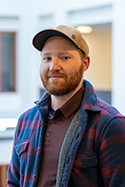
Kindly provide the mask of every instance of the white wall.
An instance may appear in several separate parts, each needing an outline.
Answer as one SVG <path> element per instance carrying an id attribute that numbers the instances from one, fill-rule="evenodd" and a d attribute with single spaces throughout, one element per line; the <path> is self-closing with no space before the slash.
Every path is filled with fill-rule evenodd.
<path id="1" fill-rule="evenodd" d="M 11 140 L 6 140 L 0 141 L 0 148 L 1 152 L 0 153 L 0 165 L 4 165 L 5 163 L 5 165 L 9 163 L 11 159 L 12 150 L 13 144 L 13 139 Z"/>
<path id="2" fill-rule="evenodd" d="M 124 9 L 124 0 L 119 0 L 122 2 L 120 3 L 116 0 L 101 0 L 103 1 L 95 0 L 96 1 L 88 0 L 89 1 L 82 0 L 78 1 L 76 0 L 72 2 L 71 0 L 67 1 L 56 1 L 58 0 L 50 1 L 50 0 L 42 2 L 39 0 L 23 1 L 10 0 L 6 0 L 1 2 L 0 11 L 0 30 L 5 31 L 17 31 L 17 58 L 16 56 L 17 64 L 16 70 L 17 82 L 16 81 L 17 89 L 17 93 L 0 93 L 0 117 L 17 117 L 25 110 L 33 105 L 33 101 L 39 99 L 39 89 L 41 86 L 39 75 L 39 66 L 40 60 L 39 53 L 33 48 L 32 43 L 32 38 L 36 32 L 40 31 L 41 29 L 53 27 L 57 26 L 59 24 L 67 24 L 73 26 L 77 26 L 78 24 L 82 24 L 93 25 L 111 23 L 112 27 L 112 60 L 112 83 L 109 75 L 111 71 L 109 65 L 107 69 L 108 73 L 107 82 L 104 87 L 108 89 L 112 88 L 112 104 L 116 106 L 123 113 L 125 113 L 124 105 L 120 103 L 124 103 L 123 99 L 124 93 L 123 88 L 119 82 L 124 79 L 124 59 L 123 61 L 124 50 L 122 53 L 123 48 L 124 34 L 125 27 L 124 24 L 124 10 L 122 11 L 120 10 Z M 93 82 L 96 87 L 101 87 L 101 83 L 95 76 Z M 121 101 L 119 101 L 119 96 L 120 92 L 122 94 Z M 99 36 L 101 37 L 103 43 L 106 40 L 103 40 L 103 36 Z M 91 37 L 87 36 L 88 41 Z M 120 61 L 120 67 L 118 62 L 118 61 Z M 94 68 L 94 65 L 90 66 Z M 100 72 L 98 70 L 98 75 Z"/>
<path id="3" fill-rule="evenodd" d="M 124 22 L 125 14 L 125 9 L 124 11 L 125 5 L 125 1 L 123 0 L 118 0 L 120 1 L 114 0 L 114 5 L 113 20 L 112 39 L 112 48 L 113 46 L 112 55 L 112 60 L 113 64 L 112 71 L 112 102 L 115 107 L 117 107 L 125 116 L 125 88 L 124 84 L 125 78 L 125 46 L 124 48 L 125 42 L 125 20 Z"/>
<path id="4" fill-rule="evenodd" d="M 112 63 L 111 59 L 112 53 L 111 48 L 112 50 L 111 41 L 111 24 L 105 24 L 103 25 L 98 25 L 91 27 L 93 28 L 93 32 L 89 34 L 85 34 L 85 37 L 89 44 L 90 48 L 90 65 L 89 69 L 85 72 L 85 79 L 89 80 L 97 91 L 111 91 L 112 89 Z"/>
<path id="5" fill-rule="evenodd" d="M 106 55 L 111 52 L 112 56 L 108 55 L 109 56 L 108 60 L 105 55 L 103 60 L 103 53 L 99 54 L 98 55 L 97 46 L 94 48 L 95 42 L 93 37 L 93 44 L 91 43 L 92 48 L 91 51 L 92 63 L 90 71 L 91 73 L 87 72 L 86 75 L 97 88 L 108 89 L 112 89 L 112 104 L 118 108 L 125 115 L 125 103 L 124 94 L 125 96 L 124 79 L 125 66 L 124 59 L 125 27 L 124 21 L 125 13 L 124 9 L 125 5 L 124 0 L 94 0 L 96 1 L 90 0 L 73 0 L 75 1 L 67 0 L 60 1 L 56 0 L 51 1 L 51 0 L 44 1 L 36 0 L 24 0 L 20 1 L 14 0 L 5 0 L 0 2 L 0 30 L 8 31 L 8 30 L 17 32 L 17 55 L 16 59 L 17 63 L 16 69 L 17 83 L 16 81 L 17 89 L 17 93 L 0 93 L 0 118 L 7 117 L 17 117 L 25 110 L 30 107 L 34 105 L 33 101 L 39 99 L 39 89 L 41 86 L 39 75 L 39 69 L 40 59 L 39 52 L 33 48 L 32 43 L 32 39 L 35 34 L 42 29 L 47 28 L 54 27 L 60 24 L 67 24 L 71 26 L 76 26 L 79 24 L 95 25 L 100 24 L 105 24 L 109 23 L 112 25 L 111 30 L 106 30 L 108 37 L 112 30 L 112 43 L 109 42 L 108 46 L 111 45 L 112 47 L 112 52 L 108 49 L 106 49 Z M 93 66 L 96 65 L 96 58 L 101 62 L 103 66 L 99 66 L 99 68 L 106 69 L 107 67 L 108 76 L 104 77 L 102 71 L 102 75 L 100 75 L 100 71 L 96 71 L 97 69 Z M 103 38 L 104 34 L 101 30 L 102 36 L 98 36 L 103 44 L 107 46 L 107 42 Z M 8 154 L 5 150 L 2 154 L 2 158 L 5 157 L 6 162 L 9 162 L 9 156 L 6 158 Z M 6 143 L 6 145 L 2 144 L 1 146 L 6 146 L 8 151 L 13 144 Z M 101 76 L 103 81 L 102 84 L 96 76 Z M 90 77 L 94 70 L 95 72 L 94 77 Z M 97 38 L 97 32 L 92 34 Z M 109 59 L 110 62 L 112 59 L 112 67 L 111 63 L 107 64 Z M 86 36 L 89 41 L 92 37 Z M 105 62 L 104 61 L 106 57 L 106 66 L 104 66 Z M 93 53 L 94 49 L 96 53 Z M 98 40 L 98 45 L 100 44 Z"/>

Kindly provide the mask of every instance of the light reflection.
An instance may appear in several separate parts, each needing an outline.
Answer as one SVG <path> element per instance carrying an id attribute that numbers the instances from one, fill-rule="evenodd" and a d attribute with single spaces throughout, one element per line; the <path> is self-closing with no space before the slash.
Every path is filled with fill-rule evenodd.
<path id="1" fill-rule="evenodd" d="M 0 118 L 0 131 L 3 132 L 7 130 L 7 128 L 15 128 L 17 124 L 18 119 L 16 118 Z"/>
<path id="2" fill-rule="evenodd" d="M 91 33 L 92 31 L 92 27 L 88 26 L 78 26 L 76 29 L 80 31 L 82 33 Z"/>

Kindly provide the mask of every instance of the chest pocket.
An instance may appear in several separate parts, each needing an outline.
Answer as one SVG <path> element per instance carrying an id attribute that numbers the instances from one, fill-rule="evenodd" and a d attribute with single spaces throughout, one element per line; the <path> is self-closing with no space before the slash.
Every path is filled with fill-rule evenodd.
<path id="1" fill-rule="evenodd" d="M 74 183 L 79 184 L 79 186 L 88 187 L 94 187 L 101 186 L 101 187 L 104 185 L 100 185 L 99 182 L 101 180 L 101 176 L 100 174 L 101 172 L 98 165 L 98 158 L 96 154 L 97 153 L 92 152 L 88 153 L 89 152 L 78 152 L 74 161 L 73 167 L 72 168 L 71 175 L 69 183 L 69 186 L 74 186 Z"/>
<path id="2" fill-rule="evenodd" d="M 29 140 L 24 140 L 22 141 L 18 141 L 15 147 L 16 153 L 18 157 L 18 159 L 20 163 L 20 181 L 24 181 L 24 179 L 26 171 L 27 166 L 28 154 L 29 148 L 28 150 L 29 144 Z M 22 186 L 24 185 L 19 185 Z"/>
<path id="3" fill-rule="evenodd" d="M 21 154 L 22 154 L 28 149 L 29 141 L 30 140 L 26 140 L 22 141 L 18 141 L 15 147 L 17 155 L 21 156 Z"/>
<path id="4" fill-rule="evenodd" d="M 73 166 L 80 169 L 88 168 L 96 166 L 98 163 L 98 161 L 96 153 L 87 153 L 79 152 L 76 156 Z"/>

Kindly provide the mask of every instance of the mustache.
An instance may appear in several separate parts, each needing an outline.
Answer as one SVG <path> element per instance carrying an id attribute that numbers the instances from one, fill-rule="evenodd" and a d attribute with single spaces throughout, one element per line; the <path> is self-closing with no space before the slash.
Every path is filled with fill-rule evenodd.
<path id="1" fill-rule="evenodd" d="M 50 72 L 46 74 L 46 77 L 55 76 L 61 76 L 66 77 L 66 75 L 62 73 L 52 72 Z"/>

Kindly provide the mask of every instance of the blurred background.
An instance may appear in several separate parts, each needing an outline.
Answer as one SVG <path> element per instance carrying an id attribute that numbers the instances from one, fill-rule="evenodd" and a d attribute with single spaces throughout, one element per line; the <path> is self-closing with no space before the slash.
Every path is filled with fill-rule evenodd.
<path id="1" fill-rule="evenodd" d="M 74 1 L 68 0 L 45 0 L 47 1 L 39 0 L 0 0 L 0 187 L 6 186 L 6 172 L 11 156 L 13 140 L 13 137 L 18 118 L 23 112 L 34 105 L 34 101 L 38 100 L 44 91 L 39 76 L 40 54 L 32 45 L 32 39 L 35 34 L 43 29 L 49 28 L 53 28 L 61 24 L 65 24 L 72 27 L 76 28 L 79 26 L 89 26 L 89 31 L 83 31 L 83 34 L 87 41 L 90 47 L 90 56 L 91 62 L 90 67 L 85 73 L 84 78 L 90 81 L 94 86 L 99 97 L 115 107 L 123 114 L 125 114 L 125 88 L 124 84 L 125 76 L 125 46 L 124 48 L 125 40 L 125 1 L 123 0 L 72 0 Z"/>

